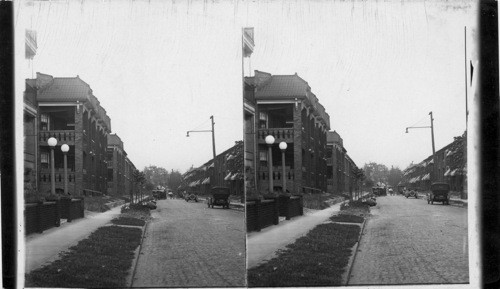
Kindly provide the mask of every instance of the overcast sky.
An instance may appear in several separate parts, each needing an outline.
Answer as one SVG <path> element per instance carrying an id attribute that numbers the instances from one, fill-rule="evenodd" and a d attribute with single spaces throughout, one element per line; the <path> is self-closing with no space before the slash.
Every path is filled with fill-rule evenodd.
<path id="1" fill-rule="evenodd" d="M 79 76 L 88 83 L 111 119 L 113 133 L 117 133 L 124 142 L 126 152 L 139 169 L 151 164 L 183 172 L 192 165 L 198 166 L 212 158 L 211 133 L 194 133 L 187 139 L 186 130 L 210 130 L 210 115 L 214 115 L 217 153 L 229 148 L 238 140 L 242 140 L 242 92 L 241 27 L 255 27 L 255 49 L 250 61 L 250 68 L 276 74 L 297 74 L 307 81 L 331 117 L 331 128 L 341 135 L 348 153 L 358 166 L 372 161 L 403 169 L 412 162 L 419 162 L 432 153 L 430 129 L 416 129 L 405 135 L 406 126 L 430 126 L 428 112 L 434 111 L 436 151 L 465 131 L 464 26 L 468 29 L 468 54 L 474 58 L 476 8 L 472 1 L 454 1 L 450 4 L 416 1 L 310 1 L 79 1 L 37 2 L 32 6 L 18 5 L 19 16 L 26 28 L 38 30 L 38 48 L 33 70 L 59 77 Z"/>

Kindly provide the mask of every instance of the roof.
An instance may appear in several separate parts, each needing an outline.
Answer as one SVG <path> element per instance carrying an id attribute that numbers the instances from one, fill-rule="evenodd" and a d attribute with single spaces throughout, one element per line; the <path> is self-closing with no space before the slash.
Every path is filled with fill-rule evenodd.
<path id="1" fill-rule="evenodd" d="M 31 79 L 26 80 L 26 83 L 31 86 L 36 83 L 37 93 L 37 100 L 39 103 L 48 102 L 65 102 L 76 103 L 74 102 L 88 103 L 91 108 L 96 112 L 97 116 L 108 130 L 111 131 L 111 121 L 104 108 L 100 104 L 99 100 L 93 95 L 93 92 L 89 85 L 84 81 L 80 79 L 78 75 L 75 77 L 54 77 L 50 75 L 37 72 L 37 77 L 35 80 Z"/>
<path id="2" fill-rule="evenodd" d="M 266 75 L 259 79 L 257 75 L 261 72 L 256 71 L 256 77 L 258 78 L 253 80 L 258 86 L 256 90 L 255 95 L 256 99 L 260 99 L 272 97 L 273 98 L 306 98 L 309 90 L 310 92 L 310 88 L 307 82 L 301 78 L 297 74 L 291 75 Z"/>
<path id="3" fill-rule="evenodd" d="M 118 135 L 114 134 L 108 134 L 107 138 L 108 144 L 108 146 L 114 145 L 121 146 L 119 147 L 123 148 L 123 143 L 121 139 Z"/>
<path id="4" fill-rule="evenodd" d="M 39 88 L 37 100 L 46 102 L 55 101 L 59 102 L 64 101 L 68 101 L 72 102 L 79 101 L 83 102 L 88 101 L 90 96 L 92 92 L 89 85 L 82 80 L 78 76 L 73 78 L 66 77 L 62 78 L 53 78 L 51 82 Z"/>

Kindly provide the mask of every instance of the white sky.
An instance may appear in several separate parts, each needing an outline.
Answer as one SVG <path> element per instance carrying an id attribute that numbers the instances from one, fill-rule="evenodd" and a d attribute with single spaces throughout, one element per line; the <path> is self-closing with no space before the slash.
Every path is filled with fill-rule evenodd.
<path id="1" fill-rule="evenodd" d="M 275 74 L 297 74 L 307 81 L 331 117 L 331 129 L 340 133 L 349 154 L 359 167 L 370 161 L 405 168 L 411 161 L 418 162 L 432 153 L 429 129 L 412 130 L 405 135 L 405 128 L 412 125 L 425 126 L 430 125 L 428 113 L 434 111 L 436 151 L 465 131 L 464 26 L 468 27 L 468 55 L 472 55 L 476 10 L 471 0 L 446 5 L 420 1 L 310 1 L 81 1 L 38 2 L 31 6 L 19 5 L 20 19 L 26 19 L 26 27 L 38 31 L 38 50 L 34 62 L 35 71 L 61 77 L 79 76 L 89 84 L 112 120 L 112 131 L 121 137 L 129 157 L 140 170 L 149 164 L 184 171 L 192 165 L 198 166 L 212 158 L 211 133 L 194 133 L 187 139 L 185 131 L 210 129 L 210 114 L 215 116 L 217 154 L 228 148 L 242 138 L 241 27 L 255 27 L 255 50 L 251 58 L 251 68 Z"/>

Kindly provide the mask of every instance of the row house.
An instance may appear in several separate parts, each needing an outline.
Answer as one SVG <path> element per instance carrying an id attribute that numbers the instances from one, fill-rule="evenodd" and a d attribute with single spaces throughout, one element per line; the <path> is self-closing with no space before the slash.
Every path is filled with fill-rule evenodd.
<path id="1" fill-rule="evenodd" d="M 354 170 L 358 168 L 354 162 L 349 156 L 343 145 L 343 140 L 336 131 L 330 131 L 327 135 L 327 191 L 331 193 L 340 194 L 344 193 L 349 194 L 353 192 L 356 188 L 356 178 L 353 173 Z"/>
<path id="2" fill-rule="evenodd" d="M 434 159 L 432 155 L 428 157 L 419 163 L 411 165 L 403 171 L 403 177 L 400 184 L 411 188 L 422 190 L 429 190 L 432 182 L 445 182 L 449 184 L 452 191 L 465 192 L 467 173 L 465 153 L 467 149 L 466 132 L 461 136 L 455 137 L 454 141 L 436 152 L 436 166 L 434 163 Z"/>
<path id="3" fill-rule="evenodd" d="M 275 186 L 281 186 L 285 181 L 287 189 L 292 193 L 297 194 L 322 192 L 327 190 L 326 136 L 330 126 L 330 121 L 329 117 L 306 81 L 297 75 L 274 75 L 256 70 L 253 77 L 246 77 L 246 96 L 252 96 L 255 102 L 255 121 L 252 126 L 253 130 L 245 131 L 245 135 L 251 135 L 255 144 L 255 172 L 257 185 L 256 190 L 259 195 L 268 193 L 270 177 Z M 285 153 L 285 175 L 282 175 L 282 153 L 279 147 L 280 142 L 287 142 Z M 268 156 L 268 145 L 264 139 L 271 134 L 276 141 L 270 146 L 272 155 Z M 269 156 L 272 161 L 272 174 L 270 175 L 268 169 Z"/>
<path id="4" fill-rule="evenodd" d="M 133 187 L 133 174 L 135 170 L 135 167 L 132 162 L 128 159 L 126 151 L 125 152 L 123 142 L 117 134 L 109 134 L 107 140 L 108 144 L 107 149 L 107 156 L 106 160 L 107 164 L 107 194 L 117 196 L 127 196 L 131 195 Z"/>
<path id="5" fill-rule="evenodd" d="M 56 192 L 63 192 L 64 182 L 63 155 L 60 145 L 67 144 L 70 148 L 67 154 L 68 172 L 68 190 L 71 195 L 101 194 L 106 193 L 107 189 L 106 173 L 107 169 L 106 159 L 107 137 L 111 130 L 111 122 L 105 110 L 94 95 L 90 86 L 78 77 L 70 77 L 58 78 L 47 74 L 37 73 L 36 79 L 27 79 L 25 97 L 36 99 L 38 106 L 36 119 L 37 125 L 36 137 L 37 147 L 37 154 L 36 158 L 38 171 L 37 188 L 40 193 L 45 194 L 50 193 L 51 183 L 51 174 L 50 169 L 51 165 L 50 150 L 47 140 L 52 137 L 56 138 L 57 144 L 54 150 L 54 157 L 56 188 Z"/>
<path id="6" fill-rule="evenodd" d="M 223 186 L 229 188 L 232 195 L 244 196 L 244 177 L 243 166 L 244 160 L 243 145 L 243 141 L 237 141 L 234 146 L 228 149 L 215 157 L 215 164 L 213 159 L 209 161 L 200 167 L 192 169 L 183 175 L 183 190 L 192 193 L 204 195 L 209 194 L 212 187 Z"/>

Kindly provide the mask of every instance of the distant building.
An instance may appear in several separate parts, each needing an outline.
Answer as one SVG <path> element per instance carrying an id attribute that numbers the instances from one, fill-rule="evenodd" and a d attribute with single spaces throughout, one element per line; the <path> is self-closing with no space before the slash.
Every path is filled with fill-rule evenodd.
<path id="1" fill-rule="evenodd" d="M 449 184 L 452 191 L 463 192 L 466 190 L 467 166 L 465 155 L 467 148 L 466 132 L 461 136 L 455 137 L 454 141 L 436 152 L 436 161 L 437 165 L 434 164 L 433 156 L 431 155 L 419 163 L 410 166 L 403 171 L 403 178 L 399 185 L 404 185 L 411 188 L 416 188 L 422 190 L 429 190 L 432 182 L 445 182 Z M 435 168 L 436 177 L 434 179 L 433 176 L 434 166 Z"/>
<path id="2" fill-rule="evenodd" d="M 130 170 L 131 163 L 127 156 L 123 143 L 119 136 L 115 134 L 108 134 L 107 139 L 108 144 L 107 147 L 107 156 L 106 160 L 107 164 L 107 192 L 109 195 L 120 196 L 126 196 L 130 195 L 127 190 L 130 185 L 129 181 L 133 180 L 133 171 Z"/>
<path id="3" fill-rule="evenodd" d="M 237 141 L 234 146 L 216 156 L 215 165 L 213 159 L 200 166 L 201 167 L 194 168 L 183 175 L 183 179 L 184 187 L 180 189 L 198 194 L 209 194 L 212 187 L 221 186 L 228 187 L 230 190 L 232 195 L 244 196 L 243 147 L 243 141 Z"/>
<path id="4" fill-rule="evenodd" d="M 51 137 L 55 137 L 58 142 L 54 150 L 55 155 L 56 181 L 56 192 L 62 192 L 64 185 L 63 154 L 60 149 L 62 144 L 68 144 L 70 148 L 68 155 L 68 189 L 70 194 L 78 196 L 86 194 L 105 194 L 107 190 L 107 166 L 106 162 L 107 136 L 111 131 L 111 122 L 105 110 L 94 95 L 90 86 L 78 77 L 71 77 L 57 78 L 47 74 L 37 73 L 37 78 L 27 80 L 26 98 L 35 96 L 39 106 L 37 118 L 38 124 L 38 154 L 37 158 L 38 176 L 38 191 L 45 194 L 50 192 L 50 149 L 46 141 Z"/>
<path id="5" fill-rule="evenodd" d="M 274 75 L 256 70 L 255 76 L 246 78 L 246 102 L 250 104 L 252 95 L 255 101 L 255 133 L 244 132 L 253 135 L 256 147 L 256 160 L 257 190 L 258 194 L 265 194 L 269 192 L 269 178 L 273 178 L 273 186 L 281 186 L 285 178 L 288 191 L 298 194 L 327 191 L 326 162 L 326 135 L 330 126 L 329 116 L 312 91 L 308 83 L 296 74 L 292 75 Z M 272 146 L 272 160 L 273 174 L 269 175 L 267 166 L 268 158 L 268 148 L 264 138 L 269 135 L 274 136 L 275 142 Z M 282 176 L 281 150 L 279 148 L 279 142 L 286 142 L 288 146 L 285 153 L 285 175 Z"/>
<path id="6" fill-rule="evenodd" d="M 343 140 L 336 131 L 330 131 L 327 135 L 327 183 L 328 181 L 327 191 L 331 193 L 340 194 L 344 193 L 347 194 L 352 193 L 356 188 L 357 190 L 356 178 L 353 171 L 358 168 L 354 162 L 349 156 L 343 145 Z"/>

